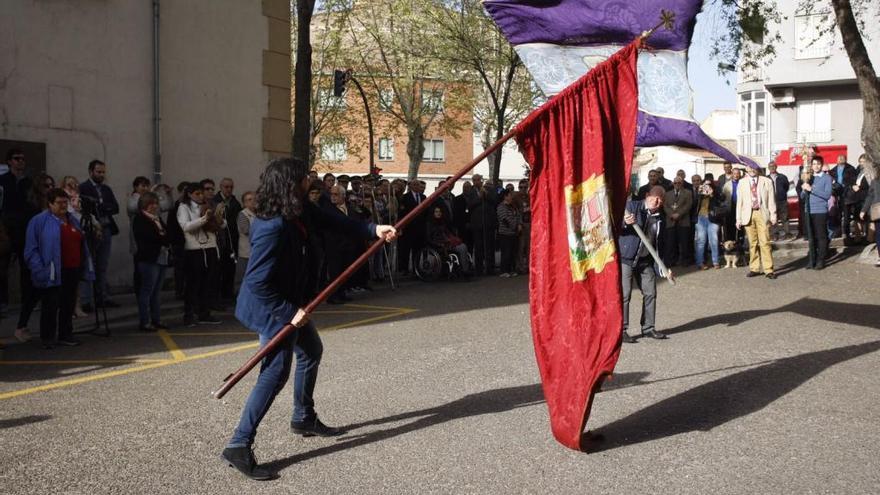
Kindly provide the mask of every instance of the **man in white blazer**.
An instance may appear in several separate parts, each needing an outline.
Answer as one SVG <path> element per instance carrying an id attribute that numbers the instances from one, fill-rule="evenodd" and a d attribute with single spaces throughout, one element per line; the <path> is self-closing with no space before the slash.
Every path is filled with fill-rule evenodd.
<path id="1" fill-rule="evenodd" d="M 773 183 L 769 178 L 758 175 L 758 170 L 750 167 L 746 167 L 746 177 L 738 182 L 737 189 L 736 216 L 736 226 L 738 230 L 744 228 L 749 240 L 750 270 L 746 277 L 760 276 L 763 263 L 763 272 L 768 279 L 775 279 L 770 238 L 770 226 L 776 223 L 777 217 Z"/>

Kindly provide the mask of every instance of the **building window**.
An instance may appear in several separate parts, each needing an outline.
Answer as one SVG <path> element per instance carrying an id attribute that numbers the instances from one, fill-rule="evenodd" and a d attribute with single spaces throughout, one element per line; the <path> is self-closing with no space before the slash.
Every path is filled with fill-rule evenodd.
<path id="1" fill-rule="evenodd" d="M 739 150 L 741 154 L 753 156 L 764 156 L 768 155 L 767 144 L 767 97 L 764 91 L 753 91 L 740 94 L 740 101 L 739 110 L 741 122 L 740 131 Z"/>
<path id="2" fill-rule="evenodd" d="M 325 161 L 341 161 L 345 160 L 347 156 L 346 149 L 346 142 L 344 138 L 338 137 L 323 137 L 320 142 L 321 154 L 321 159 Z"/>
<path id="3" fill-rule="evenodd" d="M 831 142 L 831 102 L 828 100 L 819 100 L 817 101 L 803 101 L 798 103 L 797 108 L 797 142 L 804 143 Z"/>
<path id="4" fill-rule="evenodd" d="M 379 160 L 384 161 L 390 161 L 394 160 L 394 142 L 392 138 L 381 138 L 379 142 L 379 147 L 378 156 Z"/>
<path id="5" fill-rule="evenodd" d="M 795 59 L 821 58 L 830 56 L 833 42 L 833 26 L 831 26 L 831 13 L 818 13 L 820 14 L 798 15 L 795 18 Z"/>
<path id="6" fill-rule="evenodd" d="M 344 97 L 337 97 L 333 95 L 332 89 L 324 88 L 318 90 L 318 108 L 320 111 L 324 111 L 344 109 L 346 107 L 346 103 Z"/>
<path id="7" fill-rule="evenodd" d="M 423 155 L 423 161 L 438 162 L 445 161 L 445 144 L 443 140 L 436 140 L 426 139 L 424 142 L 425 149 Z"/>
<path id="8" fill-rule="evenodd" d="M 394 98 L 395 94 L 393 89 L 385 89 L 379 91 L 378 105 L 380 110 L 385 112 L 389 112 L 393 109 Z"/>
<path id="9" fill-rule="evenodd" d="M 439 113 L 444 111 L 443 100 L 444 94 L 442 90 L 423 90 L 421 92 L 421 101 L 423 109 L 427 113 Z"/>

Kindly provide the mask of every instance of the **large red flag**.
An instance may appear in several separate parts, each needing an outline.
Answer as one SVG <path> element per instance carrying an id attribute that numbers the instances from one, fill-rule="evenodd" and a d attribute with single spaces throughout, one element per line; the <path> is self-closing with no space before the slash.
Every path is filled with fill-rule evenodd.
<path id="1" fill-rule="evenodd" d="M 638 97 L 636 64 L 639 43 L 634 42 L 597 66 L 524 120 L 515 130 L 520 149 L 531 166 L 530 196 L 532 212 L 530 288 L 531 319 L 534 344 L 554 436 L 567 447 L 580 450 L 582 434 L 591 408 L 593 396 L 607 375 L 611 373 L 619 356 L 622 324 L 620 273 L 616 243 L 616 234 L 624 212 L 635 140 Z"/>

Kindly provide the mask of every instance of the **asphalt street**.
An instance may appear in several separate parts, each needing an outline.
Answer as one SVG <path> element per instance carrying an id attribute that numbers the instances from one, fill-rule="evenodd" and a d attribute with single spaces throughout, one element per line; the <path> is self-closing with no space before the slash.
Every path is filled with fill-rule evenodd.
<path id="1" fill-rule="evenodd" d="M 679 285 L 659 287 L 658 327 L 671 339 L 624 345 L 614 378 L 596 398 L 588 427 L 606 437 L 588 453 L 569 450 L 552 439 L 529 331 L 527 278 L 485 278 L 469 283 L 407 281 L 396 291 L 381 287 L 346 306 L 325 306 L 315 315 L 326 347 L 316 394 L 319 415 L 328 424 L 347 426 L 349 434 L 332 439 L 294 437 L 288 430 L 292 394 L 288 385 L 266 417 L 257 437 L 256 456 L 279 472 L 280 479 L 261 483 L 247 480 L 217 458 L 236 423 L 256 373 L 249 375 L 221 401 L 210 393 L 255 350 L 255 338 L 225 314 L 225 325 L 181 329 L 179 302 L 165 305 L 172 331 L 162 335 L 135 333 L 133 305 L 111 312 L 112 338 L 84 335 L 82 347 L 43 350 L 34 344 L 8 344 L 0 357 L 0 494 L 189 493 L 819 493 L 874 494 L 880 492 L 880 269 L 841 256 L 823 272 L 804 271 L 796 259 L 782 259 L 779 279 L 745 278 L 746 268 L 682 273 Z M 633 299 L 633 320 L 638 320 L 639 297 Z M 10 317 L 0 335 L 10 335 Z"/>

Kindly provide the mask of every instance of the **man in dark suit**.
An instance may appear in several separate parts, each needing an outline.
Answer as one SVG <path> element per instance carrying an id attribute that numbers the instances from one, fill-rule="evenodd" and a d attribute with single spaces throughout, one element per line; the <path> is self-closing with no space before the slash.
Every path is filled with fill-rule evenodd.
<path id="1" fill-rule="evenodd" d="M 772 226 L 771 239 L 778 241 L 788 238 L 789 234 L 789 223 L 787 201 L 787 196 L 790 186 L 790 182 L 786 175 L 778 173 L 775 161 L 770 161 L 768 165 L 768 176 L 774 184 L 774 197 L 776 205 L 777 225 Z"/>
<path id="2" fill-rule="evenodd" d="M 220 257 L 219 261 L 220 269 L 219 279 L 220 283 L 220 297 L 230 303 L 235 295 L 234 284 L 236 265 L 238 258 L 238 242 L 239 234 L 237 224 L 238 216 L 242 209 L 241 205 L 234 195 L 234 181 L 230 178 L 225 178 L 220 181 L 220 189 L 214 198 L 214 205 L 225 204 L 225 211 L 226 227 L 217 234 L 220 251 Z"/>
<path id="3" fill-rule="evenodd" d="M 837 200 L 837 208 L 838 214 L 833 223 L 842 226 L 842 232 L 845 238 L 849 238 L 851 234 L 849 216 L 844 203 L 846 191 L 850 190 L 856 182 L 858 174 L 857 169 L 852 165 L 848 163 L 846 155 L 842 154 L 837 157 L 837 164 L 828 171 L 832 179 L 832 189 Z M 836 235 L 841 233 L 841 230 L 835 229 Z"/>
<path id="4" fill-rule="evenodd" d="M 79 185 L 80 196 L 83 207 L 83 213 L 93 213 L 98 221 L 90 240 L 95 249 L 93 253 L 95 269 L 94 295 L 88 283 L 81 296 L 84 310 L 89 311 L 92 306 L 119 307 L 116 303 L 110 300 L 106 275 L 112 248 L 112 237 L 118 234 L 119 230 L 113 216 L 119 213 L 119 205 L 111 188 L 105 184 L 107 167 L 105 163 L 96 159 L 90 162 L 88 168 L 90 178 Z M 102 233 L 99 239 L 97 235 L 98 230 Z"/>
<path id="5" fill-rule="evenodd" d="M 632 200 L 627 202 L 624 223 L 619 239 L 623 306 L 622 338 L 625 343 L 637 343 L 637 337 L 630 336 L 627 332 L 629 321 L 629 305 L 634 279 L 643 296 L 641 323 L 641 336 L 662 340 L 668 338 L 664 334 L 657 332 L 655 327 L 656 299 L 656 276 L 662 275 L 654 259 L 631 225 L 637 224 L 656 250 L 661 253 L 664 227 L 663 206 L 665 191 L 661 186 L 657 185 L 648 192 L 644 201 Z"/>

